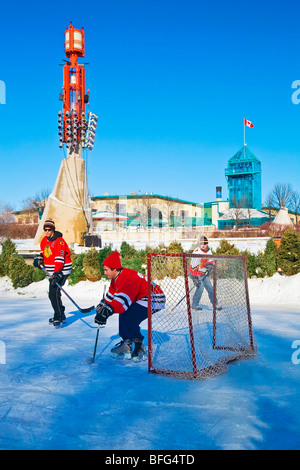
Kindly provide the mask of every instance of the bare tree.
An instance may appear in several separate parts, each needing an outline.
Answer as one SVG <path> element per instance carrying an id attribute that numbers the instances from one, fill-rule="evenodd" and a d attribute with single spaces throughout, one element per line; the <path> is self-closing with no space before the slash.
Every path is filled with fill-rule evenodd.
<path id="1" fill-rule="evenodd" d="M 51 189 L 48 188 L 40 190 L 41 191 L 36 194 L 35 199 L 38 203 L 39 201 L 39 208 L 44 210 L 46 205 L 47 200 L 49 196 L 51 193 Z"/>
<path id="2" fill-rule="evenodd" d="M 272 218 L 272 209 L 275 205 L 274 195 L 272 191 L 270 191 L 267 195 L 265 199 L 265 208 L 267 209 L 269 217 L 270 222 Z"/>
<path id="3" fill-rule="evenodd" d="M 234 196 L 231 200 L 231 204 L 232 208 L 230 209 L 229 209 L 227 217 L 229 219 L 234 220 L 236 228 L 236 230 L 238 230 L 240 222 L 245 219 L 245 203 L 246 199 L 243 195 L 239 200 Z"/>
<path id="4" fill-rule="evenodd" d="M 247 216 L 248 220 L 248 226 L 251 227 L 252 227 L 251 219 L 254 215 L 255 213 L 255 209 L 251 207 L 250 201 L 249 200 L 246 196 L 242 196 L 243 202 L 244 200 L 243 205 L 245 209 L 245 212 Z"/>
<path id="5" fill-rule="evenodd" d="M 4 224 L 13 223 L 15 219 L 14 218 L 14 207 L 8 203 L 0 202 L 0 223 Z"/>
<path id="6" fill-rule="evenodd" d="M 300 212 L 300 195 L 297 191 L 293 191 L 290 198 L 289 206 L 290 210 L 294 212 L 296 220 L 296 224 L 298 223 L 298 219 Z"/>
<path id="7" fill-rule="evenodd" d="M 116 222 L 117 210 L 117 206 L 118 202 L 116 201 L 110 201 L 106 206 L 107 210 L 112 213 L 113 219 L 113 230 L 116 230 Z"/>
<path id="8" fill-rule="evenodd" d="M 35 210 L 42 209 L 44 209 L 46 205 L 46 201 L 49 196 L 52 190 L 46 189 L 39 191 L 34 197 L 29 197 L 23 200 L 22 203 L 22 210 L 25 211 L 31 212 Z"/>
<path id="9" fill-rule="evenodd" d="M 179 217 L 180 213 L 180 209 L 179 204 L 174 201 L 170 196 L 166 196 L 162 204 L 163 215 L 167 220 L 168 225 L 170 228 L 171 224 L 174 228 L 175 227 L 178 216 Z"/>
<path id="10" fill-rule="evenodd" d="M 140 221 L 139 222 L 142 227 L 147 228 L 151 220 L 151 216 L 153 203 L 153 197 L 150 195 L 146 194 L 142 196 L 142 197 L 138 199 L 136 204 L 137 208 L 138 218 L 137 216 L 136 221 Z"/>
<path id="11" fill-rule="evenodd" d="M 277 183 L 274 187 L 273 191 L 272 192 L 274 198 L 275 206 L 279 208 L 288 206 L 291 196 L 293 192 L 292 185 L 288 184 Z"/>

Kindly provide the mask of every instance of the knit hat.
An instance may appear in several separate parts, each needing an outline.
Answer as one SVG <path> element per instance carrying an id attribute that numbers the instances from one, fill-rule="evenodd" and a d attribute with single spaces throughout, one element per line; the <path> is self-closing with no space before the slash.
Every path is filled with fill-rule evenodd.
<path id="1" fill-rule="evenodd" d="M 43 229 L 45 230 L 47 228 L 52 230 L 55 231 L 55 224 L 53 220 L 51 219 L 47 219 L 44 224 L 44 225 Z"/>
<path id="2" fill-rule="evenodd" d="M 103 261 L 103 263 L 102 264 L 112 269 L 122 269 L 120 257 L 118 252 L 116 251 L 112 253 Z"/>
<path id="3" fill-rule="evenodd" d="M 200 244 L 203 245 L 208 245 L 208 240 L 205 236 L 201 236 L 200 240 Z"/>

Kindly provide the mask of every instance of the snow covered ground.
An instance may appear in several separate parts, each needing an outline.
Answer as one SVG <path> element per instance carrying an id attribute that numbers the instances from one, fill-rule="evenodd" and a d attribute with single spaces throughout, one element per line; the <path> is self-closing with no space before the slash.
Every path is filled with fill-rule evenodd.
<path id="1" fill-rule="evenodd" d="M 52 311 L 47 296 L 48 281 L 45 280 L 22 289 L 13 290 L 9 278 L 0 278 L 0 449 L 85 449 L 120 450 L 171 450 L 192 451 L 203 449 L 300 449 L 300 316 L 300 274 L 289 278 L 277 275 L 272 278 L 249 280 L 249 287 L 255 337 L 259 355 L 254 359 L 232 363 L 225 374 L 203 381 L 193 381 L 148 374 L 147 362 L 137 363 L 110 358 L 110 348 L 118 341 L 117 316 L 110 317 L 106 327 L 101 328 L 96 363 L 88 366 L 86 358 L 92 355 L 96 333 L 93 313 L 82 317 L 69 300 L 64 298 L 67 309 L 68 324 L 58 330 L 47 324 Z M 82 282 L 74 286 L 66 286 L 66 290 L 84 308 L 98 303 L 105 284 L 101 281 L 96 283 Z"/>

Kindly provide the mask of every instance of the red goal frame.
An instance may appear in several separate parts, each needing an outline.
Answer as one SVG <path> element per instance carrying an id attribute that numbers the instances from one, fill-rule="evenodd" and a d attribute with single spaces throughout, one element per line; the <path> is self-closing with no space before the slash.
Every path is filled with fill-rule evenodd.
<path id="1" fill-rule="evenodd" d="M 186 306 L 188 323 L 190 346 L 190 350 L 192 359 L 193 377 L 197 377 L 199 373 L 195 351 L 194 326 L 193 326 L 190 294 L 188 264 L 188 259 L 195 257 L 199 258 L 199 254 L 181 253 L 148 253 L 147 258 L 148 296 L 149 301 L 148 304 L 148 369 L 149 373 L 165 373 L 153 367 L 152 323 L 152 313 L 151 290 L 152 277 L 151 262 L 152 258 L 157 257 L 163 257 L 178 258 L 182 259 L 186 301 Z M 243 266 L 244 276 L 244 289 L 247 316 L 249 340 L 249 346 L 254 356 L 256 352 L 256 347 L 254 339 L 252 322 L 248 287 L 246 261 L 244 255 L 200 255 L 202 258 L 215 260 L 226 259 L 239 259 Z M 238 349 L 218 342 L 217 333 L 217 305 L 216 298 L 217 292 L 216 266 L 214 263 L 213 278 L 213 294 L 214 300 L 213 305 L 212 320 L 213 324 L 212 349 L 217 350 L 240 352 L 241 357 L 243 354 L 243 348 Z M 172 371 L 169 371 L 169 375 L 172 375 Z M 176 370 L 173 374 L 176 375 Z"/>

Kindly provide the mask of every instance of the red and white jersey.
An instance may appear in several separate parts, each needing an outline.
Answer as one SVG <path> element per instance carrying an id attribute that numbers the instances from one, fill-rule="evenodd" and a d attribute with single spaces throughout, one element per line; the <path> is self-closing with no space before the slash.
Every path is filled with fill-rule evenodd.
<path id="1" fill-rule="evenodd" d="M 48 273 L 52 275 L 54 273 L 60 271 L 65 275 L 69 275 L 71 271 L 72 267 L 72 263 L 70 255 L 70 250 L 67 244 L 63 238 L 61 232 L 55 232 L 53 237 L 49 241 L 46 235 L 41 242 L 41 249 L 45 267 Z"/>
<path id="2" fill-rule="evenodd" d="M 142 274 L 134 270 L 126 268 L 123 268 L 115 279 L 112 280 L 109 289 L 104 298 L 107 303 L 113 307 L 115 313 L 120 314 L 124 312 L 135 302 L 140 305 L 148 308 L 148 282 L 146 277 Z M 151 283 L 152 310 L 159 310 L 165 307 L 165 296 L 162 290 L 158 285 Z"/>
<path id="3" fill-rule="evenodd" d="M 194 276 L 203 276 L 206 274 L 207 268 L 207 264 L 213 264 L 213 260 L 197 257 L 193 258 L 191 258 L 190 268 L 190 273 Z M 210 249 L 207 251 L 202 251 L 200 247 L 197 247 L 193 252 L 193 254 L 206 255 L 212 255 L 212 253 Z"/>

